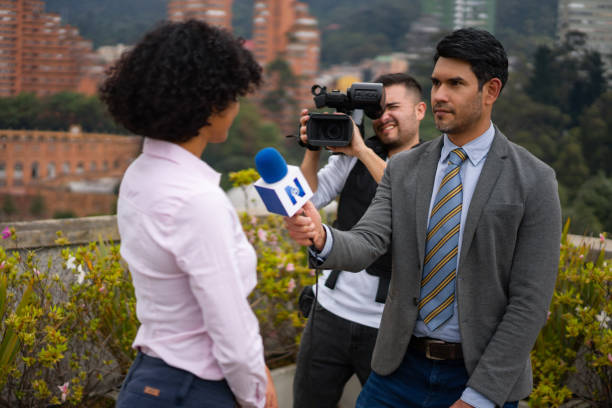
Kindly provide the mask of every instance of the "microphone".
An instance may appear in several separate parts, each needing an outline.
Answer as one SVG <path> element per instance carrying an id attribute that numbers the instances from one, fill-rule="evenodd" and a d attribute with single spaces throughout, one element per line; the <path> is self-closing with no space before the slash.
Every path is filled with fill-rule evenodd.
<path id="1" fill-rule="evenodd" d="M 276 148 L 268 147 L 259 151 L 255 158 L 256 168 L 261 177 L 253 184 L 269 212 L 291 217 L 311 198 L 313 194 L 306 180 L 297 166 L 288 166 L 285 160 Z"/>

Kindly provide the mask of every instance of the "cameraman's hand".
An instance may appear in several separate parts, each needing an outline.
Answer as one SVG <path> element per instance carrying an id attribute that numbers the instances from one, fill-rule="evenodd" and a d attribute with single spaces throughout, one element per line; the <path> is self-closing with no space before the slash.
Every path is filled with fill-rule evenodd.
<path id="1" fill-rule="evenodd" d="M 341 153 L 350 156 L 361 158 L 365 152 L 365 151 L 369 149 L 365 144 L 362 136 L 359 129 L 351 118 L 351 121 L 353 125 L 353 134 L 351 142 L 348 146 L 338 147 L 326 147 L 331 151 L 337 153 Z"/>
<path id="2" fill-rule="evenodd" d="M 303 143 L 306 143 L 308 139 L 307 140 L 307 135 L 306 131 L 307 127 L 307 123 L 310 118 L 309 113 L 307 109 L 303 109 L 300 114 L 300 131 L 299 135 L 300 139 Z"/>

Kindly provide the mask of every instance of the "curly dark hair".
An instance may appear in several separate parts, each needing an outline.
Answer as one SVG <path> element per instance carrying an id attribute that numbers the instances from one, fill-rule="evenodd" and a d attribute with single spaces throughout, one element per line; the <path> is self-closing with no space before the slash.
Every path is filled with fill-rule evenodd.
<path id="1" fill-rule="evenodd" d="M 175 142 L 184 142 L 196 136 L 201 128 L 208 125 L 211 114 L 222 112 L 239 97 L 252 91 L 261 84 L 261 68 L 249 51 L 243 47 L 243 40 L 235 37 L 226 30 L 194 20 L 173 23 L 165 22 L 147 34 L 129 51 L 123 54 L 119 60 L 108 72 L 108 77 L 100 87 L 100 95 L 114 119 L 133 133 L 152 138 Z"/>
<path id="2" fill-rule="evenodd" d="M 488 81 L 493 78 L 498 78 L 502 84 L 502 90 L 508 78 L 508 59 L 503 46 L 492 34 L 485 30 L 470 28 L 465 28 L 457 30 L 446 36 L 437 44 L 433 62 L 436 63 L 439 57 L 459 59 L 468 62 L 471 66 L 471 68 L 478 80 L 479 90 Z"/>

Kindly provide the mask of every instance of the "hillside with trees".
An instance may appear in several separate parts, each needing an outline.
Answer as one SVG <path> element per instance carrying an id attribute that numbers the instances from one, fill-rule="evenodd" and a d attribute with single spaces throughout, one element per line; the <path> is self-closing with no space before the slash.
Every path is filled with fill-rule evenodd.
<path id="1" fill-rule="evenodd" d="M 565 217 L 572 217 L 572 231 L 578 233 L 612 232 L 612 96 L 612 92 L 604 75 L 601 56 L 584 48 L 584 36 L 575 33 L 560 44 L 555 41 L 557 0 L 542 0 L 535 2 L 520 0 L 506 0 L 497 4 L 496 35 L 505 46 L 512 61 L 509 82 L 494 110 L 494 121 L 510 139 L 524 146 L 556 170 Z M 345 62 L 354 62 L 388 52 L 404 50 L 406 37 L 412 23 L 419 17 L 421 0 L 304 0 L 318 19 L 322 35 L 322 66 Z M 64 21 L 78 27 L 83 36 L 92 40 L 96 46 L 120 43 L 133 43 L 147 30 L 166 16 L 166 0 L 99 1 L 95 0 L 47 0 L 47 10 L 60 13 Z M 59 129 L 79 121 L 86 131 L 121 132 L 120 128 L 111 121 L 97 99 L 68 94 L 38 99 L 28 94 L 0 100 L 0 128 L 32 128 Z M 254 105 L 246 102 L 243 107 L 227 143 L 210 149 L 206 157 L 219 171 L 226 172 L 253 166 L 252 157 L 258 147 L 271 144 L 281 146 L 295 162 L 302 152 L 297 152 L 284 141 L 277 127 L 260 118 Z M 250 38 L 253 0 L 234 1 L 234 32 Z M 431 57 L 412 64 L 411 71 L 424 85 L 425 99 L 429 99 L 429 77 L 432 66 Z M 262 101 L 268 108 L 291 101 L 281 88 Z M 422 125 L 422 133 L 426 139 L 437 135 L 430 111 Z M 282 60 L 271 65 L 282 72 Z M 432 46 L 439 38 L 431 38 Z"/>

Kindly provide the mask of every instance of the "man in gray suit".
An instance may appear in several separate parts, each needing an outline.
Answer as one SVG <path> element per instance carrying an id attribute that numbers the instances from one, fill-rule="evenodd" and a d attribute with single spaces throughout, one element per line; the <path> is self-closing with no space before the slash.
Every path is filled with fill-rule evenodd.
<path id="1" fill-rule="evenodd" d="M 546 319 L 558 268 L 561 218 L 556 179 L 553 170 L 522 148 L 510 142 L 491 122 L 491 111 L 508 77 L 507 57 L 502 45 L 487 31 L 462 28 L 443 38 L 437 45 L 432 80 L 431 102 L 436 126 L 444 135 L 408 151 L 396 154 L 389 162 L 375 197 L 362 219 L 349 231 L 340 231 L 324 226 L 311 203 L 306 203 L 303 214 L 285 219 L 289 234 L 299 243 L 310 246 L 312 265 L 358 272 L 391 247 L 393 262 L 393 273 L 372 361 L 372 372 L 359 397 L 356 407 L 516 407 L 519 400 L 528 396 L 532 387 L 530 351 Z"/>

